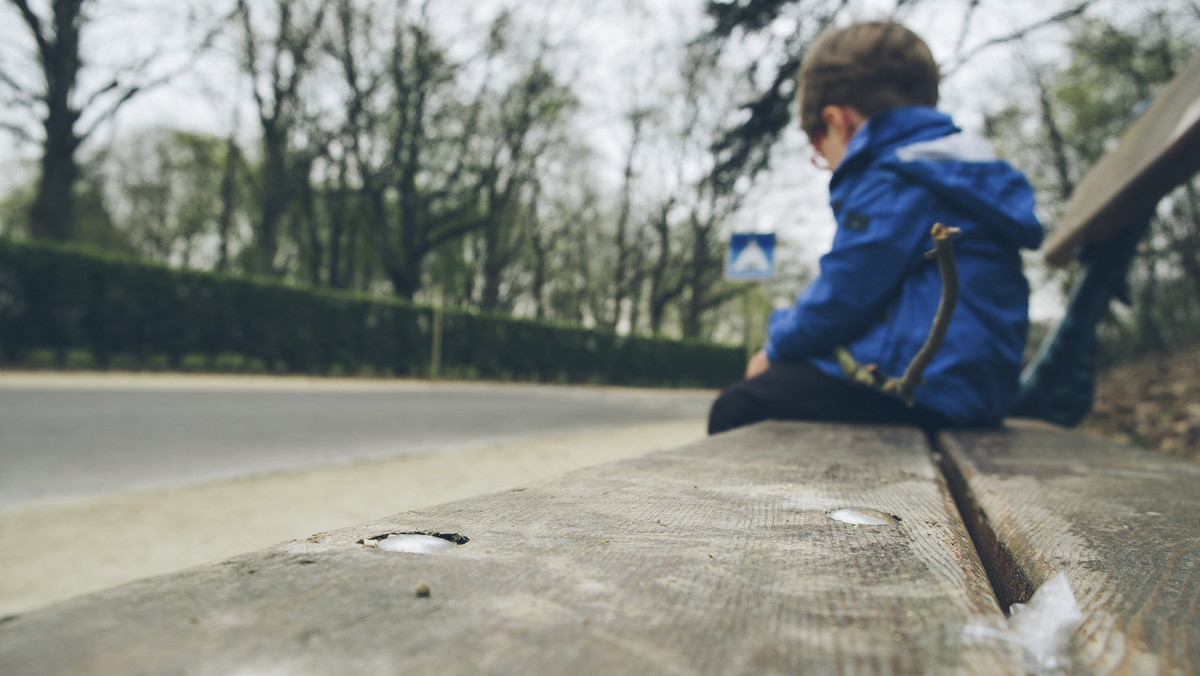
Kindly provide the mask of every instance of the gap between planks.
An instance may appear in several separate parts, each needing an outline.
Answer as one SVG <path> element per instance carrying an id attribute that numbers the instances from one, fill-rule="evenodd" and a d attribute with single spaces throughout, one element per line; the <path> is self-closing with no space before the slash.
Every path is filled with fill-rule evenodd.
<path id="1" fill-rule="evenodd" d="M 966 527 L 973 546 L 984 568 L 992 591 L 1004 615 L 1009 617 L 1012 604 L 1027 604 L 1044 579 L 1032 579 L 1024 567 L 1020 566 L 1009 546 L 998 537 L 985 512 L 975 499 L 960 465 L 963 459 L 942 444 L 937 433 L 926 432 L 927 443 L 931 451 L 935 467 L 940 471 L 949 489 L 960 517 Z"/>

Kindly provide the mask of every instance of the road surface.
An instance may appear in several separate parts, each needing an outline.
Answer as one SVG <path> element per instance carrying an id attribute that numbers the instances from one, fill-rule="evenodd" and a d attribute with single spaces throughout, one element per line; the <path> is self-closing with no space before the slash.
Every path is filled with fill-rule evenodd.
<path id="1" fill-rule="evenodd" d="M 512 439 L 703 416 L 713 393 L 696 391 L 656 392 L 627 389 L 517 385 L 394 383 L 284 378 L 280 379 L 112 377 L 14 376 L 0 377 L 0 509 L 30 502 L 177 485 L 446 450 Z"/>

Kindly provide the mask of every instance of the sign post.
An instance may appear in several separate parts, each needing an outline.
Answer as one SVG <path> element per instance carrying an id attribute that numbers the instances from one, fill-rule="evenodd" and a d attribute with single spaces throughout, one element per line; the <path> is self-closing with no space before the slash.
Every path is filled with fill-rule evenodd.
<path id="1" fill-rule="evenodd" d="M 432 312 L 431 333 L 431 347 L 430 380 L 437 381 L 440 376 L 440 367 L 442 359 L 443 327 L 443 293 L 439 287 L 434 300 Z"/>
<path id="2" fill-rule="evenodd" d="M 775 273 L 775 254 L 776 236 L 772 233 L 733 233 L 730 238 L 726 260 L 725 275 L 727 279 L 737 281 L 760 281 L 773 278 Z M 753 285 L 747 284 L 745 288 L 745 335 L 747 359 L 756 351 L 757 347 L 754 340 L 755 290 Z"/>

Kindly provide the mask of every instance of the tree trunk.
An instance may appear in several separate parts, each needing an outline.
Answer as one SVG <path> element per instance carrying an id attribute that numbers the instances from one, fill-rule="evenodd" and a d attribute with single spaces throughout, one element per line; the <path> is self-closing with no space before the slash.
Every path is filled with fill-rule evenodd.
<path id="1" fill-rule="evenodd" d="M 53 36 L 47 36 L 40 25 L 29 25 L 38 38 L 40 60 L 46 85 L 43 100 L 46 106 L 44 125 L 45 136 L 40 177 L 30 214 L 32 235 L 38 238 L 65 241 L 72 239 L 75 233 L 74 208 L 74 186 L 80 174 L 75 155 L 80 142 L 75 127 L 80 113 L 71 106 L 71 96 L 76 87 L 80 65 L 79 46 L 82 0 L 56 0 L 52 3 L 53 19 Z"/>
<path id="2" fill-rule="evenodd" d="M 308 242 L 308 274 L 310 283 L 318 286 L 322 284 L 322 272 L 324 268 L 325 246 L 322 237 L 320 221 L 316 213 L 314 193 L 309 174 L 311 165 L 307 160 L 300 167 L 293 178 L 299 191 L 299 213 L 295 215 L 297 223 L 307 236 Z"/>
<path id="3" fill-rule="evenodd" d="M 610 328 L 615 329 L 621 319 L 622 309 L 628 291 L 629 259 L 631 254 L 629 244 L 629 224 L 631 217 L 632 186 L 634 178 L 634 163 L 642 137 L 642 127 L 649 115 L 648 110 L 635 110 L 629 114 L 632 136 L 627 150 L 618 216 L 616 226 L 616 258 L 613 275 L 612 311 L 606 322 Z"/>
<path id="4" fill-rule="evenodd" d="M 47 137 L 45 149 L 41 164 L 41 174 L 31 212 L 31 234 L 37 238 L 64 241 L 71 240 L 75 235 L 74 206 L 74 189 L 79 173 L 74 154 L 77 142 L 72 130 L 57 121 L 48 120 L 46 126 Z"/>
<path id="5" fill-rule="evenodd" d="M 545 301 L 545 290 L 547 283 L 547 276 L 549 248 L 539 229 L 538 206 L 541 184 L 536 182 L 533 186 L 533 194 L 530 200 L 528 219 L 528 227 L 530 245 L 533 256 L 533 275 L 531 293 L 533 297 L 535 306 L 535 318 L 540 320 L 545 318 L 546 314 Z"/>
<path id="6" fill-rule="evenodd" d="M 283 136 L 284 132 L 269 120 L 263 120 L 263 141 L 265 160 L 263 171 L 263 192 L 260 217 L 254 240 L 255 248 L 255 255 L 253 272 L 270 276 L 277 276 L 278 272 L 275 266 L 275 260 L 278 249 L 278 238 L 279 228 L 290 198 Z"/>
<path id="7" fill-rule="evenodd" d="M 326 212 L 329 223 L 329 252 L 327 270 L 328 285 L 332 288 L 344 288 L 341 273 L 343 253 L 343 238 L 345 227 L 345 222 L 348 217 L 347 200 L 348 191 L 347 180 L 348 167 L 346 157 L 342 156 L 338 162 L 338 175 L 336 185 L 333 176 L 326 181 Z"/>
<path id="8" fill-rule="evenodd" d="M 236 169 L 238 161 L 238 149 L 233 132 L 227 140 L 220 190 L 222 206 L 218 224 L 218 259 L 216 267 L 218 272 L 225 272 L 228 266 L 229 250 L 229 237 L 232 226 L 235 207 L 235 193 Z"/>
<path id="9" fill-rule="evenodd" d="M 500 275 L 502 267 L 501 263 L 500 244 L 500 226 L 494 217 L 483 230 L 483 274 L 482 289 L 480 297 L 480 309 L 489 312 L 496 311 L 499 304 Z"/>
<path id="10" fill-rule="evenodd" d="M 1179 254 L 1182 268 L 1191 285 L 1196 296 L 1200 299 L 1200 202 L 1194 182 L 1189 180 L 1185 189 L 1187 209 L 1187 221 L 1182 227 L 1187 230 L 1187 234 L 1175 243 Z"/>
<path id="11" fill-rule="evenodd" d="M 1050 92 L 1040 73 L 1035 73 L 1035 80 L 1039 94 L 1039 104 L 1042 121 L 1047 131 L 1051 154 L 1053 158 L 1059 186 L 1059 198 L 1065 202 L 1074 191 L 1075 183 L 1071 176 L 1070 165 L 1067 155 L 1066 143 L 1057 121 Z"/>
<path id="12" fill-rule="evenodd" d="M 668 269 L 671 262 L 671 257 L 669 213 L 674 206 L 675 202 L 672 197 L 663 204 L 653 225 L 658 241 L 657 257 L 650 273 L 649 306 L 649 327 L 653 336 L 661 335 L 662 325 L 668 304 L 682 292 L 682 285 L 677 282 L 669 283 L 667 277 Z"/>

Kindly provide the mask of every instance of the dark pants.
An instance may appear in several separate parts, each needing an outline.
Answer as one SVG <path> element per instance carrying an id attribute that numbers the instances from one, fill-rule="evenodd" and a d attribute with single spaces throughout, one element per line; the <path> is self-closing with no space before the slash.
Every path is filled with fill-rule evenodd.
<path id="1" fill-rule="evenodd" d="M 928 430 L 951 426 L 950 421 L 939 413 L 919 407 L 909 407 L 903 402 L 870 389 L 828 376 L 807 361 L 777 363 L 756 377 L 741 381 L 725 389 L 711 407 L 707 431 L 712 434 L 766 420 L 797 420 L 914 425 Z"/>

